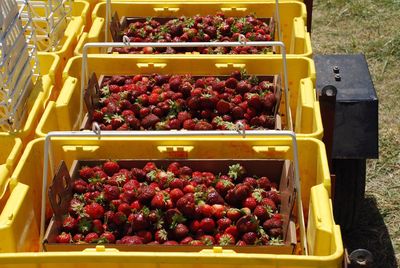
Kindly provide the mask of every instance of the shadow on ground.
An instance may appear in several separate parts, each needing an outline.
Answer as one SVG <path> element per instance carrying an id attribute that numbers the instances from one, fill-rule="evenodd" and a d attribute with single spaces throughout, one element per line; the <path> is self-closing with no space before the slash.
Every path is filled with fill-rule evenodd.
<path id="1" fill-rule="evenodd" d="M 342 234 L 345 245 L 348 249 L 350 255 L 353 250 L 361 248 L 369 250 L 373 255 L 374 262 L 372 268 L 398 268 L 392 243 L 386 226 L 377 206 L 375 199 L 372 197 L 367 197 L 364 201 L 361 208 L 359 222 L 356 229 Z"/>

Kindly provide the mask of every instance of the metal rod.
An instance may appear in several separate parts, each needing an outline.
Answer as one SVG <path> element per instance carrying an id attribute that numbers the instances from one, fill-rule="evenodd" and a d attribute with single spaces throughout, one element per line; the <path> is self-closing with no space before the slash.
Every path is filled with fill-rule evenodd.
<path id="1" fill-rule="evenodd" d="M 279 0 L 276 0 L 276 16 L 278 23 L 278 37 L 279 41 L 282 41 L 283 42 L 282 38 L 281 29 L 280 11 L 279 8 Z"/>
<path id="2" fill-rule="evenodd" d="M 286 51 L 285 44 L 281 41 L 269 41 L 251 42 L 240 41 L 236 42 L 174 42 L 168 43 L 146 42 L 140 42 L 136 43 L 128 42 L 110 42 L 102 43 L 98 42 L 90 43 L 86 43 L 83 48 L 82 55 L 81 85 L 81 95 L 79 112 L 77 122 L 73 125 L 75 130 L 82 117 L 85 86 L 89 75 L 87 67 L 88 53 L 88 48 L 125 47 L 132 47 L 136 48 L 147 47 L 227 47 L 248 46 L 280 47 L 281 51 L 284 79 L 285 103 L 287 121 L 288 129 L 292 131 L 293 127 L 292 118 L 290 109 L 287 68 Z"/>
<path id="3" fill-rule="evenodd" d="M 54 171 L 54 165 L 53 156 L 51 150 L 51 139 L 57 137 L 68 137 L 81 138 L 90 137 L 94 138 L 109 137 L 190 137 L 197 136 L 201 137 L 210 136 L 218 136 L 241 137 L 240 133 L 233 131 L 152 131 L 148 132 L 144 131 L 102 131 L 101 134 L 87 131 L 58 131 L 54 132 L 50 132 L 45 136 L 44 155 L 43 176 L 42 189 L 40 238 L 39 243 L 42 251 L 42 242 L 44 235 L 45 227 L 46 198 L 48 175 L 48 169 L 49 161 Z M 256 131 L 247 132 L 246 136 L 263 138 L 267 136 L 287 137 L 291 138 L 293 156 L 295 184 L 298 192 L 296 201 L 298 205 L 298 215 L 300 227 L 300 238 L 303 249 L 303 254 L 308 255 L 306 236 L 305 235 L 305 226 L 301 194 L 301 189 L 299 169 L 298 158 L 298 150 L 296 136 L 295 132 L 289 131 L 263 130 L 254 130 Z"/>

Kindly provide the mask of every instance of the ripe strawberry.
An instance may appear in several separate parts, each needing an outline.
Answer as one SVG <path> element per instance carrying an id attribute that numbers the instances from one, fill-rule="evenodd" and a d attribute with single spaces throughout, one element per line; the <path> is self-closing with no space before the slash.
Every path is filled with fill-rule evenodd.
<path id="1" fill-rule="evenodd" d="M 266 193 L 266 197 L 270 199 L 276 204 L 280 204 L 281 200 L 280 194 L 279 192 L 275 190 L 271 190 Z"/>
<path id="2" fill-rule="evenodd" d="M 129 215 L 128 220 L 128 221 L 131 225 L 133 231 L 137 231 L 144 230 L 149 227 L 149 223 L 147 219 L 143 214 L 144 213 L 137 213 L 133 214 L 133 213 Z"/>
<path id="3" fill-rule="evenodd" d="M 235 243 L 235 237 L 228 233 L 225 233 L 221 235 L 218 240 L 218 244 L 222 246 L 234 245 Z"/>
<path id="4" fill-rule="evenodd" d="M 88 185 L 84 180 L 80 179 L 73 181 L 73 188 L 74 192 L 79 193 L 83 193 L 87 192 Z"/>
<path id="5" fill-rule="evenodd" d="M 251 87 L 250 83 L 244 80 L 242 80 L 237 83 L 236 91 L 240 94 L 244 94 L 250 91 Z M 260 104 L 261 106 L 261 102 L 260 100 Z"/>
<path id="6" fill-rule="evenodd" d="M 87 180 L 93 177 L 94 176 L 94 172 L 92 168 L 87 166 L 85 166 L 81 168 L 79 172 L 79 175 L 82 179 Z"/>
<path id="7" fill-rule="evenodd" d="M 267 207 L 262 205 L 258 205 L 254 210 L 254 214 L 260 221 L 264 221 L 270 217 L 270 213 L 273 212 Z"/>
<path id="8" fill-rule="evenodd" d="M 267 220 L 263 223 L 263 228 L 266 230 L 276 228 L 281 228 L 283 224 L 282 220 L 281 219 L 272 217 L 273 218 L 271 218 Z"/>
<path id="9" fill-rule="evenodd" d="M 152 238 L 152 233 L 150 231 L 142 230 L 138 232 L 137 231 L 137 236 L 141 237 L 143 242 L 144 243 L 146 244 L 152 241 L 153 237 Z"/>
<path id="10" fill-rule="evenodd" d="M 232 117 L 236 120 L 241 119 L 244 117 L 244 109 L 239 106 L 235 106 L 231 108 L 231 113 Z"/>
<path id="11" fill-rule="evenodd" d="M 120 239 L 122 240 L 117 240 L 116 243 L 119 244 L 143 244 L 143 243 L 142 239 L 138 236 L 125 236 Z"/>
<path id="12" fill-rule="evenodd" d="M 183 189 L 184 185 L 184 184 L 183 180 L 179 178 L 177 178 L 173 179 L 169 184 L 169 187 L 173 189 L 175 188 L 182 189 Z"/>
<path id="13" fill-rule="evenodd" d="M 211 246 L 215 244 L 216 244 L 215 238 L 213 236 L 209 235 L 203 235 L 199 237 L 199 240 L 203 242 L 205 244 L 203 245 Z"/>
<path id="14" fill-rule="evenodd" d="M 180 241 L 180 244 L 185 245 L 190 244 L 193 240 L 194 239 L 190 236 L 188 236 L 186 237 Z"/>
<path id="15" fill-rule="evenodd" d="M 120 225 L 124 224 L 127 220 L 127 215 L 126 217 L 125 213 L 119 211 L 115 213 L 112 219 L 112 220 L 115 224 Z"/>
<path id="16" fill-rule="evenodd" d="M 164 209 L 166 207 L 166 203 L 167 197 L 161 192 L 159 192 L 155 194 L 151 201 L 151 207 L 155 209 Z"/>
<path id="17" fill-rule="evenodd" d="M 194 246 L 204 246 L 204 243 L 202 241 L 198 240 L 191 240 L 193 241 L 189 242 L 189 245 Z"/>
<path id="18" fill-rule="evenodd" d="M 222 218 L 217 221 L 218 229 L 219 231 L 223 231 L 227 228 L 232 224 L 232 220 L 228 218 Z"/>
<path id="19" fill-rule="evenodd" d="M 212 205 L 213 210 L 212 215 L 213 213 L 213 217 L 216 217 L 214 218 L 219 219 L 225 216 L 226 212 L 226 207 L 223 205 L 219 204 L 216 204 Z"/>
<path id="20" fill-rule="evenodd" d="M 193 218 L 195 215 L 195 203 L 194 194 L 190 193 L 187 193 L 176 202 L 176 206 L 179 210 L 181 212 L 186 216 L 190 218 Z"/>
<path id="21" fill-rule="evenodd" d="M 203 217 L 208 217 L 209 219 L 212 215 L 213 211 L 212 205 L 211 207 L 209 204 L 201 204 L 203 205 L 199 205 L 199 211 Z"/>
<path id="22" fill-rule="evenodd" d="M 185 225 L 181 223 L 178 223 L 174 229 L 173 228 L 173 233 L 174 237 L 178 240 L 180 240 L 184 238 L 188 235 L 189 231 L 188 227 Z"/>
<path id="23" fill-rule="evenodd" d="M 257 218 L 251 215 L 246 215 L 248 216 L 244 216 L 239 219 L 236 224 L 237 228 L 240 233 L 252 232 L 256 232 L 258 228 L 259 224 L 259 222 Z"/>
<path id="24" fill-rule="evenodd" d="M 195 191 L 195 186 L 191 184 L 186 185 L 183 189 L 183 191 L 186 195 L 186 193 L 194 193 Z"/>
<path id="25" fill-rule="evenodd" d="M 261 204 L 268 207 L 273 211 L 277 210 L 277 207 L 273 200 L 272 200 L 268 198 L 263 198 L 261 202 Z"/>
<path id="26" fill-rule="evenodd" d="M 155 232 L 155 240 L 161 244 L 167 241 L 168 237 L 168 234 L 166 230 L 164 229 L 160 229 Z"/>
<path id="27" fill-rule="evenodd" d="M 104 193 L 103 194 L 105 199 L 109 201 L 116 199 L 119 197 L 120 192 L 119 187 L 106 184 L 103 189 Z"/>
<path id="28" fill-rule="evenodd" d="M 160 118 L 157 116 L 153 114 L 149 114 L 143 118 L 141 122 L 141 125 L 146 129 L 150 129 L 154 127 L 159 121 L 160 123 Z"/>
<path id="29" fill-rule="evenodd" d="M 100 234 L 104 232 L 103 224 L 101 220 L 97 219 L 95 219 L 94 221 L 93 219 L 92 226 L 93 224 L 92 229 L 92 231 L 98 234 Z"/>
<path id="30" fill-rule="evenodd" d="M 74 231 L 77 227 L 78 221 L 73 217 L 69 215 L 64 219 L 63 224 L 63 226 L 62 226 L 64 230 L 69 231 Z"/>
<path id="31" fill-rule="evenodd" d="M 228 190 L 232 189 L 234 186 L 234 185 L 231 181 L 227 180 L 220 180 L 216 183 L 215 188 L 218 192 L 220 194 L 223 196 L 225 196 L 227 194 Z"/>
<path id="32" fill-rule="evenodd" d="M 131 212 L 131 208 L 129 204 L 127 203 L 121 203 L 118 207 L 118 211 L 123 213 L 127 216 L 129 216 Z"/>
<path id="33" fill-rule="evenodd" d="M 183 191 L 177 188 L 175 188 L 170 191 L 170 196 L 171 200 L 175 203 L 182 197 L 184 196 L 184 193 L 182 192 Z"/>
<path id="34" fill-rule="evenodd" d="M 200 222 L 200 227 L 204 232 L 209 233 L 213 232 L 215 228 L 215 223 L 213 219 L 211 218 L 203 218 Z"/>
<path id="35" fill-rule="evenodd" d="M 190 231 L 193 233 L 195 233 L 199 231 L 201 227 L 200 222 L 201 221 L 195 220 L 194 220 L 190 223 L 189 228 L 190 226 Z"/>
<path id="36" fill-rule="evenodd" d="M 184 121 L 183 124 L 183 128 L 187 130 L 194 130 L 196 125 L 195 121 L 192 119 L 188 119 Z"/>
<path id="37" fill-rule="evenodd" d="M 99 237 L 97 233 L 91 232 L 93 233 L 88 233 L 85 237 L 84 241 L 87 243 L 96 243 Z"/>
<path id="38" fill-rule="evenodd" d="M 254 232 L 247 232 L 242 235 L 242 240 L 248 245 L 254 245 L 258 238 L 258 235 Z"/>
<path id="39" fill-rule="evenodd" d="M 224 200 L 218 192 L 214 190 L 211 190 L 207 192 L 207 195 L 206 202 L 211 205 L 218 204 L 223 204 L 225 203 Z"/>
<path id="40" fill-rule="evenodd" d="M 83 234 L 77 233 L 79 234 L 75 234 L 73 237 L 73 242 L 75 242 L 75 243 L 84 241 L 85 236 Z M 57 237 L 56 240 L 57 242 Z"/>
<path id="41" fill-rule="evenodd" d="M 197 130 L 212 130 L 213 128 L 211 124 L 205 121 L 198 121 L 195 126 L 194 129 Z"/>
<path id="42" fill-rule="evenodd" d="M 103 169 L 106 174 L 110 176 L 114 175 L 114 173 L 117 173 L 120 168 L 117 162 L 113 161 L 108 161 L 103 164 Z"/>
<path id="43" fill-rule="evenodd" d="M 173 240 L 168 240 L 162 244 L 165 245 L 171 245 L 169 246 L 174 245 L 179 245 L 179 243 L 177 241 Z"/>
<path id="44" fill-rule="evenodd" d="M 243 183 L 248 184 L 250 187 L 257 188 L 258 184 L 257 185 L 257 180 L 254 178 L 250 177 L 246 177 L 245 179 L 244 177 Z"/>
<path id="45" fill-rule="evenodd" d="M 89 204 L 84 207 L 84 211 L 90 218 L 95 219 L 99 219 L 103 217 L 104 215 L 104 208 L 99 204 L 95 202 Z"/>
<path id="46" fill-rule="evenodd" d="M 256 208 L 257 204 L 257 202 L 255 198 L 253 197 L 247 197 L 244 201 L 243 199 L 242 206 L 245 207 L 246 207 L 250 209 L 250 210 L 254 210 Z"/>
<path id="47" fill-rule="evenodd" d="M 257 181 L 258 187 L 263 189 L 267 191 L 269 191 L 271 188 L 271 184 L 270 180 L 267 177 L 263 176 L 265 177 L 260 177 Z"/>
<path id="48" fill-rule="evenodd" d="M 227 227 L 224 232 L 225 233 L 229 234 L 236 238 L 238 237 L 239 233 L 239 232 L 236 226 L 232 225 L 228 227 Z"/>
<path id="49" fill-rule="evenodd" d="M 263 104 L 265 109 L 270 112 L 272 111 L 275 105 L 276 101 L 276 97 L 274 93 L 270 92 L 269 92 L 264 95 Z"/>
<path id="50" fill-rule="evenodd" d="M 56 240 L 57 243 L 71 243 L 72 239 L 71 235 L 70 233 L 62 232 L 61 234 L 57 235 Z"/>
<path id="51" fill-rule="evenodd" d="M 116 241 L 114 234 L 111 232 L 105 231 L 107 232 L 102 233 L 100 237 L 100 239 L 106 243 L 115 243 L 115 239 Z"/>
<path id="52" fill-rule="evenodd" d="M 240 210 L 236 208 L 231 208 L 227 210 L 227 214 L 226 215 L 231 221 L 235 222 L 240 218 L 242 217 L 242 214 Z"/>

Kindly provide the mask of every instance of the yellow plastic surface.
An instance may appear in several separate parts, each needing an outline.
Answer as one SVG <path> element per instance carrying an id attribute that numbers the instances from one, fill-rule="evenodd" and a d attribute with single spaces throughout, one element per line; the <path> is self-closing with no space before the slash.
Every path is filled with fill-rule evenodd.
<path id="1" fill-rule="evenodd" d="M 121 2 L 113 1 L 111 7 L 112 13 L 117 12 L 120 17 L 124 16 L 159 17 L 191 16 L 198 15 L 215 14 L 218 12 L 223 12 L 229 16 L 245 16 L 249 14 L 254 14 L 259 17 L 275 17 L 275 1 L 262 2 L 254 1 L 216 2 L 198 1 L 194 2 L 188 1 L 168 1 L 168 3 L 160 1 L 148 2 L 141 2 L 137 1 L 127 2 Z M 310 57 L 312 54 L 312 50 L 310 36 L 306 29 L 307 12 L 304 4 L 296 1 L 286 1 L 279 5 L 281 22 L 282 37 L 286 47 L 287 53 Z M 94 9 L 92 15 L 93 24 L 87 35 L 82 35 L 75 50 L 75 55 L 80 55 L 84 44 L 90 42 L 105 42 L 105 34 L 106 2 L 100 2 Z M 94 53 L 98 53 L 99 49 L 92 49 L 88 52 Z M 275 40 L 278 40 L 277 27 L 276 29 Z M 109 31 L 109 42 L 112 40 Z M 226 57 L 232 57 L 232 55 L 226 55 Z"/>
<path id="2" fill-rule="evenodd" d="M 249 74 L 262 74 L 266 75 L 280 73 L 282 66 L 282 60 L 279 55 L 272 56 L 244 57 L 238 56 L 229 60 L 225 57 L 211 56 L 200 57 L 180 55 L 171 55 L 163 57 L 143 55 L 90 55 L 88 59 L 89 72 L 95 72 L 99 75 L 104 74 L 109 75 L 116 74 L 123 75 L 162 73 L 176 74 L 211 75 L 226 75 L 244 66 Z M 293 56 L 288 56 L 287 60 L 288 70 L 288 78 L 290 94 L 290 104 L 296 133 L 301 136 L 322 138 L 323 129 L 319 107 L 319 103 L 316 99 L 314 89 L 315 75 L 314 62 L 308 58 Z M 79 130 L 78 118 L 80 95 L 81 57 L 75 57 L 68 62 L 63 74 L 64 84 L 59 97 L 56 102 L 50 102 L 36 130 L 36 134 L 40 137 L 51 131 L 62 130 Z M 285 113 L 284 102 L 282 97 L 281 113 Z"/>
<path id="3" fill-rule="evenodd" d="M 46 106 L 46 105 L 51 97 L 57 75 L 56 71 L 60 64 L 59 56 L 53 54 L 47 53 L 40 53 L 39 51 L 38 56 L 41 73 L 42 74 L 35 85 L 28 99 L 26 107 L 27 111 L 27 117 L 22 124 L 20 130 L 19 130 L 10 134 L 21 139 L 24 145 L 34 137 L 35 129 Z M 0 135 L 4 135 L 9 134 L 8 132 L 0 132 Z"/>
<path id="4" fill-rule="evenodd" d="M 34 253 L 27 250 L 38 250 L 38 223 L 40 219 L 40 207 L 42 180 L 42 170 L 44 151 L 44 139 L 40 138 L 29 143 L 11 178 L 11 189 L 20 193 L 10 197 L 0 217 L 0 237 L 7 237 L 7 243 L 2 243 L 2 252 L 25 251 L 17 253 L 0 253 L 0 263 L 5 267 L 95 267 L 101 265 L 109 267 L 183 267 L 222 267 L 226 268 L 241 267 L 289 267 L 309 267 L 330 268 L 339 267 L 343 253 L 342 242 L 339 228 L 332 219 L 329 196 L 330 178 L 324 146 L 321 141 L 310 138 L 299 138 L 298 143 L 302 197 L 305 211 L 311 210 L 310 220 L 322 218 L 323 225 L 308 226 L 310 248 L 321 248 L 315 256 L 278 255 L 266 254 L 240 254 L 230 251 L 202 251 L 197 253 L 169 252 L 120 252 L 111 248 L 88 249 L 83 252 L 68 252 Z M 231 158 L 240 150 L 242 159 L 283 158 L 291 159 L 292 152 L 291 140 L 287 138 L 269 137 L 221 137 L 195 137 L 158 137 L 146 138 L 142 137 L 120 138 L 82 138 L 78 139 L 66 138 L 55 138 L 52 142 L 52 150 L 55 164 L 64 159 L 69 167 L 75 159 L 111 158 L 116 159 L 173 159 L 177 155 L 160 150 L 159 147 L 193 147 L 187 155 L 187 159 L 216 159 Z M 18 230 L 22 226 L 31 226 L 23 235 L 23 239 Z M 284 151 L 274 150 L 282 146 L 289 149 Z M 271 148 L 257 152 L 255 148 Z M 135 150 L 126 148 L 141 148 Z M 323 246 L 326 242 L 330 246 Z"/>
<path id="5" fill-rule="evenodd" d="M 22 153 L 23 146 L 21 140 L 10 135 L 0 135 L 0 200 L 1 200 L 4 195 L 6 195 L 6 191 L 8 180 L 12 173 Z M 0 208 L 2 203 L 1 201 L 0 201 Z"/>

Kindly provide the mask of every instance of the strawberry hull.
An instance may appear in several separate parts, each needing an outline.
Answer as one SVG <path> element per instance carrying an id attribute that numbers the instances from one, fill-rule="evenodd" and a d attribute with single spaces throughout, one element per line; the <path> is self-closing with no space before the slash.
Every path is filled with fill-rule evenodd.
<path id="1" fill-rule="evenodd" d="M 293 171 L 289 160 L 221 160 L 210 160 L 152 160 L 156 166 L 165 170 L 171 163 L 178 162 L 182 166 L 189 166 L 193 171 L 197 170 L 210 172 L 215 174 L 232 172 L 232 166 L 239 164 L 244 167 L 247 173 L 259 177 L 268 176 L 273 184 L 278 185 L 281 198 L 279 213 L 282 217 L 282 242 L 278 245 L 273 244 L 265 245 L 249 245 L 243 246 L 223 245 L 223 249 L 233 249 L 239 253 L 261 253 L 284 254 L 293 254 L 296 243 L 296 235 L 294 219 L 292 212 L 295 198 Z M 68 208 L 73 196 L 73 187 L 71 187 L 79 177 L 79 171 L 83 167 L 87 166 L 92 167 L 104 164 L 106 160 L 91 161 L 79 160 L 74 162 L 69 173 L 65 165 L 60 166 L 49 189 L 49 197 L 53 210 L 54 214 L 47 229 L 43 243 L 45 251 L 79 251 L 86 248 L 95 247 L 96 243 L 88 244 L 64 244 L 56 243 L 58 234 L 61 233 L 64 215 L 68 214 Z M 137 245 L 111 244 L 105 244 L 106 247 L 116 248 L 121 251 L 151 251 L 155 252 L 162 251 L 171 252 L 178 251 L 197 252 L 203 249 L 212 248 L 210 245 L 194 246 L 189 243 L 189 245 L 173 245 L 172 240 L 169 246 L 153 244 L 147 245 L 143 244 Z M 143 168 L 150 160 L 118 160 L 117 163 L 121 169 Z M 251 222 L 246 220 L 254 216 L 248 215 L 243 217 L 237 222 L 241 225 L 246 225 L 249 231 L 254 231 Z M 242 237 L 248 241 L 252 241 L 252 233 L 245 233 Z M 189 230 L 183 227 L 182 238 L 186 236 Z M 202 236 L 198 235 L 192 239 L 201 239 L 208 236 Z M 176 220 L 176 211 L 172 219 Z M 203 220 L 199 225 L 203 224 L 208 220 Z M 195 171 L 192 176 L 197 176 Z M 190 231 L 192 231 L 193 226 L 190 226 Z M 176 224 L 178 228 L 182 224 Z"/>

